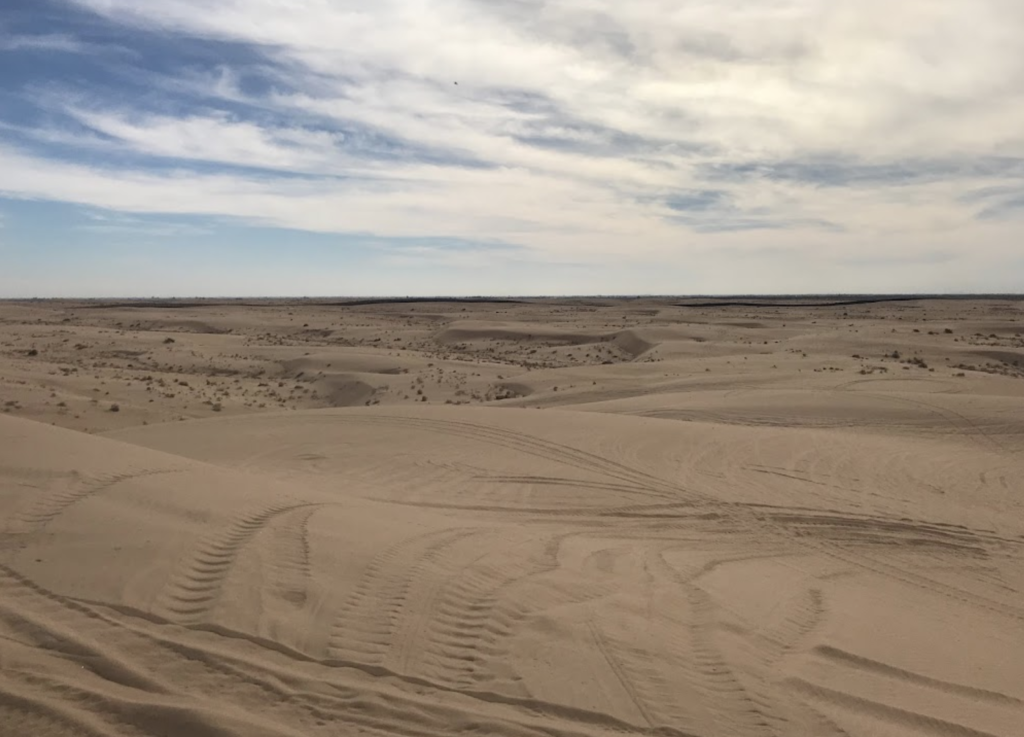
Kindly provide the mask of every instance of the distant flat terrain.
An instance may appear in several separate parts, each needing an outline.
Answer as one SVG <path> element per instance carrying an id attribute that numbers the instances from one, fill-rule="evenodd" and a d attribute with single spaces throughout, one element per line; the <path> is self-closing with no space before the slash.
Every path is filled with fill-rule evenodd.
<path id="1" fill-rule="evenodd" d="M 1024 719 L 1024 301 L 1009 299 L 677 299 L 40 301 L 0 303 L 0 735 L 185 736 L 416 735 L 755 737 L 1019 737 Z"/>

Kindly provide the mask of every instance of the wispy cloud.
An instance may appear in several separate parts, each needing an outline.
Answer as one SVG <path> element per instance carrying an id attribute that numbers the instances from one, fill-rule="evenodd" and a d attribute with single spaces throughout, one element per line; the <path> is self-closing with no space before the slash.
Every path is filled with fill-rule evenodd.
<path id="1" fill-rule="evenodd" d="M 70 35 L 60 34 L 42 34 L 38 35 L 0 35 L 0 52 L 27 51 L 38 51 L 72 53 L 78 53 L 90 49 L 90 45 L 86 44 Z"/>
<path id="2" fill-rule="evenodd" d="M 977 207 L 977 219 L 988 221 L 999 221 L 1016 220 L 1024 223 L 1024 176 L 1011 183 L 988 186 L 966 192 L 960 197 L 960 201 L 970 206 Z"/>
<path id="3" fill-rule="evenodd" d="M 1024 189 L 1016 195 L 1004 198 L 987 206 L 978 213 L 979 219 L 986 220 L 1015 220 L 1019 222 L 1024 222 Z"/>
<path id="4" fill-rule="evenodd" d="M 214 232 L 213 228 L 200 226 L 192 223 L 135 217 L 120 213 L 103 211 L 85 211 L 86 222 L 74 227 L 77 231 L 113 235 L 122 235 L 170 238 L 209 235 Z"/>

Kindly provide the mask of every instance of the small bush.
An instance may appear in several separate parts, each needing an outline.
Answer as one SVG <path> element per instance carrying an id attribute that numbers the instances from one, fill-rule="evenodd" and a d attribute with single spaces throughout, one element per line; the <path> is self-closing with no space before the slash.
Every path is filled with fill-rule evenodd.
<path id="1" fill-rule="evenodd" d="M 109 409 L 110 412 L 114 412 L 115 413 L 120 411 L 120 408 L 118 404 L 112 404 Z"/>

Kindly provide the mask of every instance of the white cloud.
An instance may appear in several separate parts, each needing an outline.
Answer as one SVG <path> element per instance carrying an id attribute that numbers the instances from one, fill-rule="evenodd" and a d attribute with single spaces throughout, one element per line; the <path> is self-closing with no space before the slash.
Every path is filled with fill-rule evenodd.
<path id="1" fill-rule="evenodd" d="M 932 153 L 932 146 L 977 153 L 998 145 L 1024 146 L 1024 55 L 1024 7 L 1016 0 L 908 0 L 895 5 L 887 0 L 788 0 L 770 3 L 737 0 L 715 3 L 648 0 L 625 4 L 604 0 L 560 3 L 391 0 L 372 4 L 323 0 L 296 8 L 269 0 L 227 0 L 213 4 L 192 0 L 140 4 L 127 0 L 76 0 L 81 4 L 115 18 L 191 33 L 273 45 L 280 54 L 326 75 L 366 81 L 363 96 L 389 91 L 379 86 L 381 72 L 403 75 L 407 82 L 390 101 L 412 119 L 420 109 L 439 114 L 445 106 L 461 122 L 471 122 L 477 92 L 494 88 L 525 90 L 544 95 L 575 115 L 635 134 L 716 144 L 728 152 L 779 155 L 824 148 L 883 154 Z"/>
<path id="2" fill-rule="evenodd" d="M 74 120 L 109 138 L 105 139 L 91 138 L 90 143 L 101 147 L 130 149 L 143 154 L 161 157 L 274 169 L 299 173 L 324 173 L 338 166 L 353 163 L 352 159 L 343 155 L 340 145 L 344 139 L 343 135 L 294 127 L 280 128 L 265 128 L 249 122 L 230 119 L 226 116 L 191 116 L 179 118 L 160 115 L 134 116 L 107 110 L 91 110 L 71 107 L 64 110 Z"/>
<path id="3" fill-rule="evenodd" d="M 649 214 L 644 216 L 606 190 L 539 177 L 521 169 L 481 170 L 409 165 L 397 167 L 383 175 L 373 170 L 350 170 L 345 178 L 284 179 L 226 175 L 201 175 L 183 171 L 160 174 L 59 163 L 31 157 L 0 147 L 0 192 L 13 196 L 56 199 L 129 212 L 178 213 L 237 216 L 251 222 L 325 232 L 363 232 L 392 237 L 444 237 L 521 242 L 536 249 L 598 255 L 619 252 L 640 233 L 648 233 L 652 240 L 635 244 L 638 250 L 663 247 L 667 238 L 676 238 L 672 228 Z M 538 221 L 537 212 L 552 210 L 550 216 Z"/>
<path id="4" fill-rule="evenodd" d="M 948 206 L 950 184 L 928 184 L 902 190 L 887 202 L 872 189 L 838 188 L 819 190 L 812 200 L 798 185 L 779 183 L 737 193 L 743 216 L 771 228 L 752 238 L 749 231 L 694 233 L 673 223 L 663 204 L 621 201 L 612 190 L 539 176 L 520 169 L 463 170 L 426 166 L 406 166 L 387 173 L 389 177 L 286 179 L 174 171 L 162 174 L 68 164 L 37 159 L 0 147 L 0 194 L 60 200 L 131 213 L 195 214 L 235 217 L 250 223 L 326 232 L 371 233 L 380 237 L 450 238 L 523 244 L 528 258 L 579 263 L 669 259 L 678 262 L 725 247 L 738 253 L 755 253 L 769 247 L 795 253 L 810 252 L 822 257 L 886 257 L 896 251 L 911 257 L 944 248 L 956 252 L 969 239 L 975 254 L 1013 252 L 1013 223 L 977 224 L 972 217 L 977 205 Z M 820 218 L 843 214 L 846 233 L 830 233 L 814 223 Z M 804 220 L 790 223 L 776 214 L 798 208 Z M 709 214 L 705 229 L 714 230 L 716 213 Z M 701 229 L 699 212 L 691 223 Z"/>

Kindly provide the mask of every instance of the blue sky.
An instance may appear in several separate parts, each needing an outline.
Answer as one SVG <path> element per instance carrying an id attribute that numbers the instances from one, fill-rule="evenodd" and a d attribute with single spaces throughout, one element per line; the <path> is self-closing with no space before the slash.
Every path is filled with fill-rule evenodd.
<path id="1" fill-rule="evenodd" d="M 640 0 L 624 3 L 607 0 L 304 0 L 5 0 L 0 9 L 0 296 L 341 295 L 885 292 L 1021 292 L 1024 279 L 1024 6 L 1019 0 Z"/>

